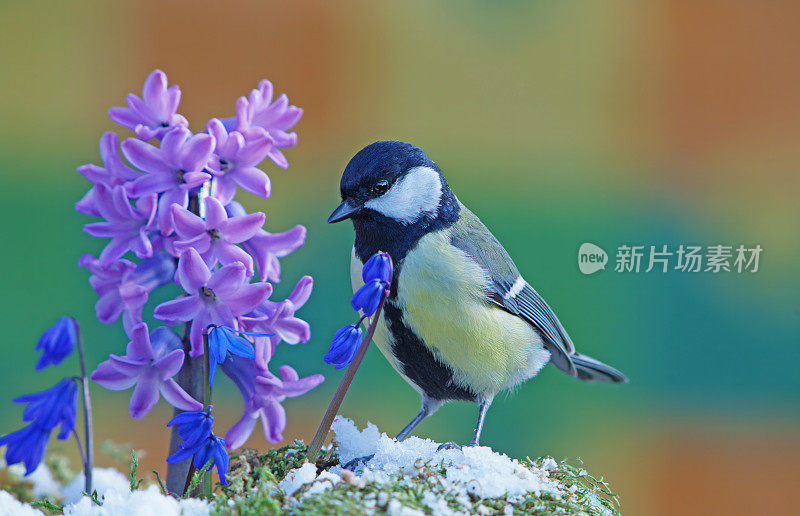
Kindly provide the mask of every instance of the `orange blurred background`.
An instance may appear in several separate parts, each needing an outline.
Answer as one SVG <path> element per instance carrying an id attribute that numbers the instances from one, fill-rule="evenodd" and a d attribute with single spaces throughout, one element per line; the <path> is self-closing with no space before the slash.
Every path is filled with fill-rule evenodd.
<path id="1" fill-rule="evenodd" d="M 315 276 L 315 294 L 300 315 L 312 324 L 312 342 L 295 347 L 283 345 L 272 364 L 290 363 L 303 374 L 322 372 L 329 380 L 306 396 L 285 403 L 290 418 L 285 437 L 310 439 L 341 375 L 320 361 L 336 328 L 350 321 L 348 264 L 353 229 L 323 222 L 337 202 L 339 175 L 350 157 L 365 144 L 381 139 L 403 139 L 421 146 L 442 167 L 459 198 L 479 214 L 510 252 L 523 272 L 557 311 L 579 349 L 621 368 L 632 380 L 624 387 L 580 384 L 549 368 L 514 395 L 498 400 L 487 419 L 484 442 L 515 456 L 582 457 L 590 472 L 604 475 L 621 497 L 625 515 L 784 514 L 796 507 L 790 487 L 800 456 L 800 383 L 797 379 L 800 337 L 798 205 L 800 142 L 800 3 L 710 1 L 599 2 L 271 2 L 255 1 L 5 2 L 0 5 L 0 214 L 7 223 L 0 263 L 4 272 L 0 316 L 7 356 L 0 364 L 0 404 L 64 374 L 64 369 L 32 374 L 37 336 L 63 312 L 77 315 L 86 333 L 92 367 L 125 344 L 121 325 L 106 327 L 92 319 L 95 298 L 76 259 L 103 246 L 80 231 L 89 218 L 71 211 L 87 186 L 75 166 L 97 160 L 97 140 L 103 131 L 117 130 L 105 115 L 157 67 L 184 91 L 180 110 L 198 132 L 209 117 L 233 116 L 234 101 L 266 77 L 306 112 L 296 129 L 301 143 L 286 153 L 291 165 L 287 172 L 265 165 L 274 186 L 271 200 L 244 197 L 247 207 L 267 212 L 267 230 L 282 231 L 300 222 L 310 229 L 306 247 L 282 261 L 284 281 L 276 287 L 279 300 L 303 273 Z M 765 249 L 758 274 L 619 274 L 609 270 L 585 278 L 575 266 L 575 250 L 587 240 L 613 250 L 618 244 L 759 244 Z M 370 419 L 391 434 L 416 414 L 418 399 L 377 353 L 371 351 L 341 411 L 361 424 Z M 142 470 L 163 469 L 170 409 L 162 403 L 142 421 L 127 415 L 128 394 L 94 388 L 98 442 L 109 439 L 148 451 Z M 451 404 L 421 426 L 417 434 L 441 440 L 467 440 L 475 413 L 472 405 Z M 215 397 L 217 420 L 226 426 L 239 417 L 242 404 L 234 388 L 223 385 Z M 17 406 L 0 419 L 1 434 L 20 425 Z M 270 446 L 256 430 L 248 446 L 264 449 Z M 72 442 L 53 445 L 71 454 Z"/>

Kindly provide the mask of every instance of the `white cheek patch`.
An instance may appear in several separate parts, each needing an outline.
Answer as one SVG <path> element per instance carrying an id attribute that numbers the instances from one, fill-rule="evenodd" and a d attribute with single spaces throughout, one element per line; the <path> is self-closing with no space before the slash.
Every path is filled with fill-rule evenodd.
<path id="1" fill-rule="evenodd" d="M 410 224 L 416 221 L 424 215 L 435 212 L 439 204 L 442 193 L 442 184 L 438 172 L 430 167 L 420 166 L 409 170 L 404 177 L 395 183 L 386 193 L 379 197 L 366 202 L 364 206 L 405 224 Z"/>

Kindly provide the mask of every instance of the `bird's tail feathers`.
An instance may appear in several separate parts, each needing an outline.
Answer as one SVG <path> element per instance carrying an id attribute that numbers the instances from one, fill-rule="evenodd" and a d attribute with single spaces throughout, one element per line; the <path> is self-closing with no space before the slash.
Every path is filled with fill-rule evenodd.
<path id="1" fill-rule="evenodd" d="M 616 369 L 593 358 L 579 353 L 573 353 L 570 357 L 577 370 L 578 378 L 585 381 L 595 381 L 621 383 L 627 383 L 628 379 L 625 375 Z"/>

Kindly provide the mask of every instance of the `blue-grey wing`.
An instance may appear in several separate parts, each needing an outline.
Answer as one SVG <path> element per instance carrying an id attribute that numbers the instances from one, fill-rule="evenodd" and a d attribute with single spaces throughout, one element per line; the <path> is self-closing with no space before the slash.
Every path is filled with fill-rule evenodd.
<path id="1" fill-rule="evenodd" d="M 462 205 L 460 218 L 452 228 L 451 243 L 460 249 L 477 262 L 487 273 L 491 280 L 490 290 L 487 294 L 487 301 L 528 322 L 539 332 L 545 347 L 551 354 L 551 362 L 563 371 L 573 376 L 577 376 L 577 371 L 570 357 L 575 353 L 575 346 L 555 314 L 540 295 L 523 279 L 513 261 L 504 248 L 476 216 Z"/>

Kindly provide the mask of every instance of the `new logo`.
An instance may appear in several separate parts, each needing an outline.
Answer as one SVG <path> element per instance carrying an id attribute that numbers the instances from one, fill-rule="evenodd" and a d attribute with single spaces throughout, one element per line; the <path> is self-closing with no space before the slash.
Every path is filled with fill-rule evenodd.
<path id="1" fill-rule="evenodd" d="M 580 247 L 578 253 L 578 265 L 580 272 L 586 275 L 593 274 L 602 269 L 604 269 L 608 261 L 608 255 L 603 249 L 596 245 L 591 243 L 583 243 Z"/>

